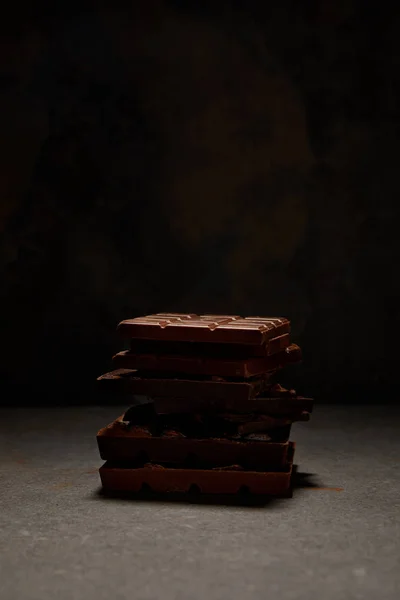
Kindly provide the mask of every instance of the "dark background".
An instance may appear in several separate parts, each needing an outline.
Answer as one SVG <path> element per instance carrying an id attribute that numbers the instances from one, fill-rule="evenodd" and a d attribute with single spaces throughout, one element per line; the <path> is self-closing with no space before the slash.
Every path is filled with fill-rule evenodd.
<path id="1" fill-rule="evenodd" d="M 304 348 L 304 363 L 290 372 L 291 385 L 323 402 L 389 402 L 396 399 L 399 317 L 399 94 L 399 16 L 381 3 L 347 0 L 339 1 L 215 2 L 153 1 L 140 0 L 130 3 L 36 3 L 34 9 L 18 1 L 9 6 L 1 24 L 0 130 L 1 358 L 2 402 L 93 402 L 93 379 L 110 367 L 110 357 L 118 345 L 114 331 L 119 320 L 154 311 L 185 311 L 287 316 L 292 319 L 294 339 Z"/>

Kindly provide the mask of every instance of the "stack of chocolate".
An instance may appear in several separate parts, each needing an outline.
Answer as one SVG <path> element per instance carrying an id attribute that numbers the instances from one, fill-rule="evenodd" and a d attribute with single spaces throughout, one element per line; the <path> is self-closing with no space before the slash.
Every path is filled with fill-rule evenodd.
<path id="1" fill-rule="evenodd" d="M 282 368 L 301 359 L 300 347 L 290 342 L 290 322 L 285 318 L 273 318 L 159 313 L 154 315 L 122 321 L 118 327 L 119 334 L 130 340 L 130 349 L 113 356 L 115 370 L 100 377 L 98 381 L 103 390 L 118 396 L 122 394 L 130 406 L 125 413 L 98 433 L 97 438 L 101 458 L 108 462 L 99 470 L 104 490 L 136 492 L 148 487 L 157 492 L 187 492 L 195 490 L 205 493 L 231 493 L 246 492 L 279 496 L 290 495 L 295 444 L 289 441 L 292 422 L 309 420 L 313 404 L 312 400 L 300 397 L 292 390 L 286 390 L 274 382 L 273 377 Z"/>

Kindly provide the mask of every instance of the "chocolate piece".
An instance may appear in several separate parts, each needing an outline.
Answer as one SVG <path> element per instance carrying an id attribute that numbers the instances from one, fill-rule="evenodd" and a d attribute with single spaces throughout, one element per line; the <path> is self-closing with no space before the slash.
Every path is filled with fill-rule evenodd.
<path id="1" fill-rule="evenodd" d="M 235 463 L 233 469 L 196 469 L 163 467 L 163 465 L 145 465 L 141 466 L 106 462 L 99 471 L 104 491 L 132 492 L 137 493 L 144 487 L 149 488 L 154 492 L 160 493 L 171 492 L 188 492 L 194 485 L 201 493 L 216 494 L 235 494 L 245 488 L 249 493 L 278 496 L 287 496 L 290 489 L 291 478 L 293 465 L 293 456 L 291 456 L 285 470 L 273 472 L 244 470 L 238 470 Z"/>
<path id="2" fill-rule="evenodd" d="M 141 456 L 147 456 L 146 460 L 174 463 L 191 461 L 196 464 L 217 466 L 231 464 L 238 464 L 250 466 L 271 465 L 275 467 L 282 466 L 287 460 L 289 450 L 292 446 L 290 442 L 273 442 L 263 443 L 259 441 L 234 440 L 210 438 L 196 439 L 173 435 L 169 432 L 160 436 L 152 436 L 150 430 L 144 427 L 138 427 L 126 428 L 121 417 L 108 426 L 100 430 L 96 436 L 101 457 L 105 460 L 125 461 L 134 459 Z"/>
<path id="3" fill-rule="evenodd" d="M 157 315 L 148 316 L 125 320 L 118 325 L 118 330 L 121 335 L 128 338 L 155 340 L 165 340 L 181 342 L 198 342 L 261 345 L 273 338 L 290 332 L 290 324 L 287 318 L 275 318 L 251 317 L 240 319 L 230 316 L 225 316 L 208 318 L 204 315 L 197 318 L 168 317 Z"/>
<path id="4" fill-rule="evenodd" d="M 152 355 L 138 355 L 128 351 L 120 352 L 113 357 L 114 367 L 150 371 L 167 371 L 196 375 L 218 375 L 224 377 L 240 377 L 247 378 L 278 370 L 290 363 L 301 361 L 301 352 L 299 347 L 293 344 L 283 351 L 264 358 L 254 358 L 246 360 L 236 360 L 213 359 L 198 357 L 191 357 L 167 355 L 162 356 Z"/>
<path id="5" fill-rule="evenodd" d="M 160 414 L 177 413 L 190 413 L 194 412 L 209 413 L 218 413 L 222 412 L 239 413 L 266 414 L 279 417 L 288 416 L 294 421 L 301 420 L 302 412 L 311 413 L 313 406 L 313 400 L 297 396 L 295 397 L 280 397 L 276 398 L 264 397 L 258 397 L 244 400 L 240 399 L 224 398 L 226 399 L 216 398 L 218 399 L 204 397 L 200 398 L 165 398 L 153 397 L 156 412 Z"/>
<path id="6" fill-rule="evenodd" d="M 209 398 L 237 400 L 245 401 L 256 396 L 264 389 L 266 379 L 261 377 L 245 381 L 235 381 L 223 379 L 218 377 L 205 378 L 192 378 L 188 375 L 181 379 L 165 374 L 161 376 L 149 373 L 125 369 L 119 369 L 98 377 L 98 382 L 103 386 L 115 391 L 115 386 L 118 382 L 118 387 L 121 392 L 154 397 L 185 397 L 189 403 L 194 399 Z"/>
<path id="7" fill-rule="evenodd" d="M 158 436 L 167 435 L 192 438 L 215 438 L 238 439 L 251 433 L 260 432 L 266 433 L 272 441 L 283 442 L 288 440 L 293 420 L 286 418 L 277 419 L 266 415 L 209 414 L 157 414 L 154 409 L 154 405 L 148 404 L 146 405 L 132 406 L 125 413 L 122 420 L 131 429 L 137 426 L 146 427 L 150 435 Z"/>
<path id="8" fill-rule="evenodd" d="M 136 396 L 132 390 L 136 384 L 136 379 L 132 383 L 132 370 L 120 369 L 105 374 L 98 378 L 98 386 L 117 400 L 119 396 L 126 400 L 131 397 L 131 402 L 138 398 L 154 402 L 156 412 L 160 414 L 177 413 L 211 413 L 216 412 L 264 414 L 278 417 L 289 416 L 293 421 L 301 419 L 302 412 L 311 413 L 313 408 L 313 400 L 299 396 L 292 390 L 286 390 L 277 384 L 266 386 L 264 391 L 269 396 L 246 397 L 210 397 L 199 395 L 189 397 L 179 396 L 163 397 L 146 395 Z M 239 384 L 234 383 L 229 385 L 234 386 Z"/>
<path id="9" fill-rule="evenodd" d="M 180 342 L 152 340 L 131 339 L 130 344 L 132 354 L 153 355 L 171 355 L 189 357 L 217 358 L 223 360 L 233 359 L 238 360 L 246 360 L 253 357 L 264 358 L 272 354 L 285 350 L 290 344 L 290 334 L 284 334 L 273 338 L 261 345 L 225 344 L 212 343 Z"/>

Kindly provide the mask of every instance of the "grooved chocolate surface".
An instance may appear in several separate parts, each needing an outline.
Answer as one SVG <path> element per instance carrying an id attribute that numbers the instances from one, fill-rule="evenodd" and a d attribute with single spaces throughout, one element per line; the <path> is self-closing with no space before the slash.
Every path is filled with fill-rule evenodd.
<path id="1" fill-rule="evenodd" d="M 184 374 L 203 375 L 218 375 L 224 377 L 240 377 L 247 378 L 280 369 L 287 365 L 301 360 L 301 349 L 293 344 L 282 351 L 263 358 L 250 358 L 246 360 L 220 359 L 203 357 L 163 355 L 135 354 L 129 351 L 120 352 L 113 357 L 113 363 L 116 368 L 122 368 L 152 371 L 170 371 Z"/>
<path id="2" fill-rule="evenodd" d="M 198 398 L 219 398 L 245 400 L 252 398 L 259 394 L 265 388 L 265 379 L 261 377 L 246 381 L 230 381 L 220 378 L 193 378 L 177 379 L 172 377 L 151 375 L 148 373 L 126 369 L 120 369 L 108 373 L 98 378 L 98 382 L 104 387 L 108 386 L 112 390 L 112 386 L 118 382 L 118 386 L 121 392 L 156 397 L 185 397 L 189 399 Z"/>
<path id="3" fill-rule="evenodd" d="M 108 426 L 100 430 L 97 435 L 97 441 L 101 458 L 105 460 L 124 461 L 133 460 L 144 455 L 151 461 L 173 463 L 181 463 L 220 466 L 239 464 L 245 467 L 260 467 L 262 464 L 281 468 L 287 461 L 289 449 L 294 445 L 289 442 L 267 442 L 247 440 L 234 440 L 213 438 L 199 439 L 180 437 L 169 433 L 159 436 L 151 436 L 145 428 L 136 427 L 131 429 L 125 426 L 121 417 Z"/>
<path id="4" fill-rule="evenodd" d="M 290 324 L 287 318 L 263 317 L 252 317 L 240 318 L 236 316 L 196 315 L 178 315 L 161 313 L 156 315 L 150 315 L 122 321 L 118 326 L 119 333 L 123 336 L 129 338 L 176 341 L 259 345 L 264 344 L 270 339 L 290 332 Z"/>
<path id="5" fill-rule="evenodd" d="M 208 494 L 237 494 L 244 486 L 251 494 L 261 494 L 278 496 L 287 494 L 290 488 L 293 460 L 293 455 L 285 471 L 269 472 L 242 470 L 236 470 L 234 465 L 229 469 L 224 470 L 212 469 L 191 469 L 164 467 L 160 465 L 149 464 L 138 468 L 132 468 L 107 461 L 99 470 L 101 480 L 104 490 L 111 491 L 139 492 L 144 485 L 149 487 L 152 491 L 160 493 L 169 492 L 187 492 L 195 485 L 200 492 Z"/>

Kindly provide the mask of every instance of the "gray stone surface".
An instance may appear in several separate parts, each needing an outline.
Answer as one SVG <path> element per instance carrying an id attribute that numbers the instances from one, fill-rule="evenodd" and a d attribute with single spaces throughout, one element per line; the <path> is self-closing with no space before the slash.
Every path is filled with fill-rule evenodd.
<path id="1" fill-rule="evenodd" d="M 312 474 L 315 486 L 296 489 L 293 499 L 274 502 L 262 507 L 219 506 L 206 504 L 106 499 L 99 496 L 98 455 L 95 440 L 96 431 L 124 409 L 105 407 L 97 408 L 1 410 L 0 416 L 0 596 L 2 600 L 122 599 L 213 600 L 229 598 L 256 599 L 264 598 L 314 600 L 348 599 L 397 600 L 400 596 L 400 549 L 399 410 L 382 407 L 324 407 L 317 407 L 311 423 L 295 425 L 292 438 L 298 441 L 296 459 L 300 471 Z"/>

